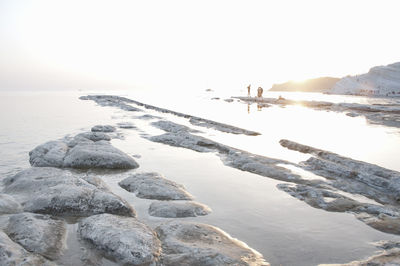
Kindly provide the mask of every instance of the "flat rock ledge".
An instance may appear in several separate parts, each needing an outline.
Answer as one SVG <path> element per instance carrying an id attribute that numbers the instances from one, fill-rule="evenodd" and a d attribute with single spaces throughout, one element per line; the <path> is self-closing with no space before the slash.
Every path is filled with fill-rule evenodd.
<path id="1" fill-rule="evenodd" d="M 11 177 L 4 179 L 4 188 L 3 193 L 11 195 L 22 205 L 24 211 L 38 213 L 63 216 L 88 216 L 93 214 L 106 213 L 110 213 L 128 216 L 135 216 L 135 212 L 129 204 L 108 190 L 105 184 L 96 186 L 93 180 L 89 180 L 91 183 L 67 170 L 48 167 L 42 167 L 38 168 L 32 168 L 24 170 Z"/>
<path id="2" fill-rule="evenodd" d="M 108 125 L 97 125 L 91 128 L 92 133 L 93 132 L 106 132 L 104 133 L 115 132 L 116 130 L 116 128 L 114 126 Z"/>
<path id="3" fill-rule="evenodd" d="M 165 200 L 190 200 L 194 197 L 185 190 L 184 186 L 174 182 L 165 178 L 161 175 L 153 172 L 147 173 L 139 173 L 132 175 L 118 183 L 119 185 L 127 191 L 135 193 L 137 197 L 142 198 L 148 199 Z"/>
<path id="4" fill-rule="evenodd" d="M 154 231 L 143 223 L 141 223 L 134 218 L 124 217 L 108 214 L 101 214 L 88 217 L 80 222 L 78 230 L 81 238 L 92 244 L 95 248 L 103 253 L 107 257 L 123 265 L 154 265 L 158 262 L 161 251 L 161 245 Z"/>
<path id="5" fill-rule="evenodd" d="M 211 213 L 211 209 L 207 206 L 203 204 L 197 202 L 191 201 L 157 201 L 150 204 L 149 210 L 149 215 L 157 217 L 172 218 L 194 217 L 199 216 L 203 216 Z"/>
<path id="6" fill-rule="evenodd" d="M 161 265 L 239 265 L 269 265 L 258 252 L 250 248 L 244 243 L 231 237 L 223 231 L 210 225 L 195 223 L 172 221 L 167 223 L 163 224 L 156 228 L 156 231 L 162 244 L 163 252 L 161 259 Z"/>
<path id="7" fill-rule="evenodd" d="M 0 265 L 9 266 L 23 265 L 24 266 L 57 266 L 54 263 L 49 261 L 43 257 L 39 255 L 33 254 L 27 251 L 22 247 L 14 242 L 2 231 L 0 231 Z"/>
<path id="8" fill-rule="evenodd" d="M 54 260 L 60 256 L 65 246 L 66 230 L 66 226 L 64 221 L 50 218 L 50 216 L 46 215 L 27 213 L 21 213 L 10 216 L 8 225 L 5 231 L 12 240 L 22 246 L 28 251 L 41 255 L 49 259 Z"/>
<path id="9" fill-rule="evenodd" d="M 29 152 L 30 159 L 29 160 L 31 165 L 37 167 L 48 167 L 71 168 L 87 169 L 92 168 L 121 169 L 133 169 L 139 167 L 139 166 L 133 158 L 114 147 L 110 144 L 109 140 L 111 140 L 110 136 L 102 132 L 87 132 L 76 135 L 74 138 L 55 141 L 50 141 L 36 147 L 36 148 Z"/>

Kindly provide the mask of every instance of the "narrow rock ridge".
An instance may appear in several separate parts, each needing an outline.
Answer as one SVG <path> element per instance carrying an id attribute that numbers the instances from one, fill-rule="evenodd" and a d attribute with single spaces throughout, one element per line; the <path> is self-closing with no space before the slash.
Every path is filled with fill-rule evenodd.
<path id="1" fill-rule="evenodd" d="M 336 103 L 321 101 L 300 101 L 281 98 L 266 98 L 244 97 L 233 97 L 249 103 L 266 104 L 272 104 L 281 106 L 294 105 L 299 105 L 319 110 L 339 112 L 347 113 L 347 115 L 351 117 L 364 116 L 370 124 L 386 125 L 385 126 L 400 128 L 400 106 L 397 104 L 370 104 L 348 103 Z"/>
<path id="2" fill-rule="evenodd" d="M 251 131 L 237 127 L 222 123 L 190 115 L 151 105 L 142 103 L 138 101 L 132 100 L 124 97 L 105 95 L 89 95 L 80 97 L 81 100 L 92 100 L 102 106 L 113 106 L 118 107 L 124 110 L 134 107 L 128 105 L 125 103 L 132 103 L 145 108 L 146 109 L 154 110 L 158 112 L 172 114 L 181 117 L 186 118 L 191 120 L 188 121 L 194 125 L 214 129 L 222 132 L 236 134 L 242 134 L 252 136 L 256 136 L 261 134 L 255 131 Z"/>
<path id="3" fill-rule="evenodd" d="M 305 184 L 315 184 L 321 182 L 317 180 L 312 180 L 302 179 L 300 175 L 295 174 L 286 168 L 279 166 L 281 164 L 296 165 L 290 162 L 254 154 L 245 151 L 230 147 L 203 137 L 191 134 L 187 128 L 182 126 L 179 130 L 171 130 L 171 128 L 178 128 L 175 123 L 165 121 L 161 124 L 157 122 L 151 124 L 168 132 L 164 134 L 156 136 L 143 136 L 143 137 L 155 142 L 163 143 L 171 146 L 187 148 L 199 152 L 216 152 L 225 165 L 238 169 L 283 181 Z"/>
<path id="4" fill-rule="evenodd" d="M 387 233 L 400 235 L 400 213 L 397 207 L 389 206 L 383 206 L 375 204 L 363 203 L 340 194 L 331 190 L 318 188 L 304 185 L 284 184 L 278 184 L 277 187 L 281 190 L 286 192 L 292 196 L 307 203 L 309 205 L 315 208 L 321 209 L 332 212 L 348 212 L 354 214 L 356 218 L 377 230 Z"/>
<path id="5" fill-rule="evenodd" d="M 329 179 L 329 184 L 339 189 L 347 192 L 360 194 L 372 199 L 382 204 L 388 204 L 398 206 L 400 201 L 400 173 L 395 171 L 391 170 L 372 164 L 364 162 L 341 156 L 331 152 L 318 149 L 287 140 L 281 140 L 280 144 L 286 148 L 315 156 L 310 158 L 306 161 L 301 163 L 300 167 L 306 170 Z"/>

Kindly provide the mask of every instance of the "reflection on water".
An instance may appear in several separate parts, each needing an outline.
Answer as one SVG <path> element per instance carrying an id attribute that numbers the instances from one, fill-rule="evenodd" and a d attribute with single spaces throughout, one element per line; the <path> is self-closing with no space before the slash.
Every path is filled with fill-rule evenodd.
<path id="1" fill-rule="evenodd" d="M 90 101 L 81 101 L 77 98 L 88 93 L 61 92 L 57 93 L 27 93 L 1 94 L 0 100 L 0 175 L 5 176 L 28 166 L 28 151 L 41 143 L 85 130 L 96 124 L 116 124 L 120 122 L 132 122 L 143 131 L 123 129 L 125 140 L 113 140 L 113 144 L 129 154 L 138 154 L 142 157 L 136 159 L 140 165 L 139 171 L 156 171 L 177 182 L 185 185 L 189 192 L 196 196 L 196 200 L 208 205 L 214 210 L 209 216 L 186 219 L 216 225 L 260 252 L 274 265 L 313 265 L 330 262 L 346 262 L 370 255 L 376 250 L 369 242 L 385 239 L 398 240 L 398 237 L 379 232 L 358 221 L 350 214 L 330 213 L 312 208 L 276 188 L 277 181 L 224 166 L 214 154 L 205 154 L 152 142 L 142 138 L 141 134 L 163 134 L 161 130 L 149 126 L 149 121 L 135 118 L 144 113 L 126 112 L 110 107 L 100 107 Z M 361 117 L 352 118 L 340 113 L 313 110 L 302 106 L 259 106 L 255 104 L 244 104 L 235 100 L 231 102 L 223 101 L 233 95 L 221 95 L 216 92 L 202 92 L 192 95 L 176 95 L 159 91 L 156 98 L 152 92 L 109 92 L 133 98 L 146 103 L 260 132 L 260 136 L 234 135 L 191 125 L 187 119 L 147 110 L 147 112 L 202 131 L 201 135 L 230 146 L 266 156 L 297 162 L 305 160 L 310 156 L 283 148 L 279 144 L 279 139 L 288 139 L 400 171 L 398 160 L 400 156 L 400 136 L 397 129 L 370 125 Z M 149 217 L 147 213 L 149 201 L 136 198 L 133 194 L 123 190 L 117 185 L 121 176 L 104 176 L 103 180 L 118 194 L 134 206 L 140 219 L 154 225 L 167 219 Z M 275 93 L 266 92 L 264 97 L 283 97 L 289 99 L 298 98 L 331 101 L 363 102 L 369 100 L 363 97 L 336 96 L 319 94 Z M 321 178 L 309 174 L 310 179 Z M 217 96 L 222 100 L 209 100 Z M 374 99 L 377 103 L 385 99 Z M 301 169 L 292 169 L 301 173 Z"/>

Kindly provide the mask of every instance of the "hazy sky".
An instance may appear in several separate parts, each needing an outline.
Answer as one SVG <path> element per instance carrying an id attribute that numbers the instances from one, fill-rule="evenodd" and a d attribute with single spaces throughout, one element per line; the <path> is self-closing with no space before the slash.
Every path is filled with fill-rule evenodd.
<path id="1" fill-rule="evenodd" d="M 52 0 L 46 1 L 0 0 L 0 89 L 99 88 L 135 88 L 173 86 L 177 88 L 208 88 L 239 87 L 251 83 L 268 87 L 273 83 L 323 76 L 340 76 L 366 72 L 370 67 L 400 61 L 400 37 L 399 33 L 400 19 L 400 1 L 337 0 L 293 1 L 233 1 L 204 0 L 198 1 L 183 0 L 179 1 L 99 1 L 62 1 Z"/>

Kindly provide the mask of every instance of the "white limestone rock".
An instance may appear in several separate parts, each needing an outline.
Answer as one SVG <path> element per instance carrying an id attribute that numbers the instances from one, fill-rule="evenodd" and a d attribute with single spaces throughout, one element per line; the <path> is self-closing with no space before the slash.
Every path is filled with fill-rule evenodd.
<path id="1" fill-rule="evenodd" d="M 141 198 L 163 200 L 190 200 L 194 197 L 188 193 L 183 186 L 165 178 L 161 175 L 157 173 L 151 172 L 149 173 L 141 173 L 135 174 L 119 182 L 120 186 L 130 192 L 135 193 L 137 197 Z"/>
<path id="2" fill-rule="evenodd" d="M 207 206 L 203 204 L 197 202 L 191 201 L 156 201 L 151 204 L 148 211 L 150 216 L 169 218 L 175 218 L 190 217 L 203 216 L 211 213 L 211 209 Z"/>
<path id="3" fill-rule="evenodd" d="M 81 238 L 93 244 L 96 249 L 104 253 L 105 256 L 123 265 L 153 265 L 158 262 L 161 251 L 161 245 L 154 231 L 150 228 L 136 219 L 107 214 L 101 214 L 92 216 L 80 221 L 78 230 Z"/>
<path id="4" fill-rule="evenodd" d="M 164 265 L 251 265 L 269 265 L 258 252 L 250 248 L 244 243 L 231 237 L 226 233 L 220 229 L 207 224 L 193 223 L 176 221 L 172 221 L 167 223 L 163 224 L 156 228 L 156 231 L 162 244 L 163 252 L 161 263 Z"/>
<path id="5" fill-rule="evenodd" d="M 400 96 L 400 61 L 386 66 L 377 66 L 370 69 L 368 73 L 360 75 L 352 76 L 348 76 L 343 78 L 336 83 L 328 92 L 332 94 L 350 94 L 372 96 Z"/>
<path id="6" fill-rule="evenodd" d="M 5 231 L 12 240 L 22 246 L 27 250 L 36 254 L 39 254 L 49 259 L 54 260 L 58 258 L 62 253 L 63 249 L 65 248 L 66 228 L 65 222 L 61 220 L 57 220 L 50 218 L 50 216 L 46 215 L 27 213 L 21 213 L 10 216 L 8 225 Z"/>
<path id="7" fill-rule="evenodd" d="M 2 231 L 0 231 L 0 265 L 5 266 L 47 266 L 54 266 L 57 265 L 51 262 L 39 255 L 32 254 L 14 242 Z"/>
<path id="8" fill-rule="evenodd" d="M 103 187 L 99 188 L 67 170 L 61 170 L 56 168 L 44 167 L 32 168 L 20 172 L 14 176 L 4 179 L 4 193 L 10 194 L 22 205 L 24 211 L 62 216 L 88 216 L 93 214 L 106 213 L 110 213 L 128 216 L 135 216 L 135 212 L 129 204 Z"/>
<path id="9" fill-rule="evenodd" d="M 12 196 L 5 194 L 1 193 L 0 196 L 0 215 L 3 214 L 12 214 L 22 212 L 22 207 Z"/>

